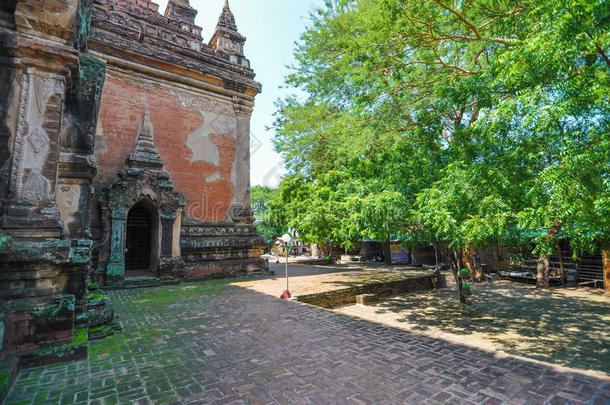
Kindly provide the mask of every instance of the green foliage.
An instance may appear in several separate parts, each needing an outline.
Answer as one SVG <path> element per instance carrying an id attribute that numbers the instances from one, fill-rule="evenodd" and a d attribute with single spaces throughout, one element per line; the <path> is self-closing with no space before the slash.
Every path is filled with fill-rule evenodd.
<path id="1" fill-rule="evenodd" d="M 283 227 L 279 224 L 275 223 L 270 216 L 270 204 L 277 195 L 277 190 L 262 186 L 254 186 L 251 190 L 251 208 L 254 216 L 256 228 L 261 236 L 265 241 L 274 239 L 282 235 L 283 231 Z"/>
<path id="2" fill-rule="evenodd" d="M 390 234 L 408 235 L 411 241 L 446 241 L 455 253 L 470 245 L 529 245 L 528 235 L 537 234 L 535 254 L 551 255 L 560 237 L 569 237 L 576 253 L 610 243 L 610 57 L 610 2 L 603 0 L 483 0 L 475 2 L 428 0 L 330 0 L 314 15 L 295 52 L 297 63 L 285 84 L 306 92 L 307 98 L 289 97 L 277 103 L 275 148 L 284 156 L 290 172 L 270 206 L 275 223 L 300 229 L 305 240 L 318 242 L 329 238 L 346 245 L 360 238 L 386 239 Z"/>

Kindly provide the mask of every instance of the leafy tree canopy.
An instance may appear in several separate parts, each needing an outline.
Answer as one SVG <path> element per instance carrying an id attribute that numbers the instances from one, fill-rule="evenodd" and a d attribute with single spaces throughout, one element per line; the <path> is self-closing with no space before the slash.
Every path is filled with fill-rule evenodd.
<path id="1" fill-rule="evenodd" d="M 610 3 L 606 0 L 329 0 L 315 13 L 295 52 L 297 62 L 285 84 L 305 91 L 307 98 L 289 97 L 277 103 L 275 146 L 284 157 L 291 173 L 279 190 L 282 210 L 275 213 L 305 232 L 308 238 L 348 242 L 360 237 L 384 238 L 390 233 L 408 234 L 415 240 L 443 240 L 457 252 L 470 244 L 525 244 L 528 234 L 538 234 L 535 252 L 545 257 L 554 251 L 559 237 L 570 236 L 575 252 L 609 246 L 610 178 L 610 99 Z"/>

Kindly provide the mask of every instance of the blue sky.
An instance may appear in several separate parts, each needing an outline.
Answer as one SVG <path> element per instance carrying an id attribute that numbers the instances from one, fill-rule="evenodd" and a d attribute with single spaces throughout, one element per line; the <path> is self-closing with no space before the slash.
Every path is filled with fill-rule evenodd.
<path id="1" fill-rule="evenodd" d="M 263 86 L 263 91 L 256 99 L 256 105 L 252 119 L 251 132 L 253 139 L 253 147 L 251 159 L 251 185 L 265 185 L 277 187 L 284 172 L 281 157 L 274 151 L 271 141 L 274 132 L 264 129 L 273 122 L 274 102 L 280 97 L 289 94 L 292 90 L 279 88 L 288 72 L 286 65 L 293 64 L 294 43 L 309 24 L 309 13 L 322 5 L 324 0 L 230 0 L 230 7 L 234 14 L 239 32 L 246 37 L 245 54 L 256 74 L 256 78 Z M 190 4 L 199 11 L 196 23 L 203 28 L 203 38 L 206 43 L 210 40 L 224 4 L 224 0 L 190 0 Z M 160 12 L 164 13 L 167 0 L 152 0 L 160 5 Z"/>

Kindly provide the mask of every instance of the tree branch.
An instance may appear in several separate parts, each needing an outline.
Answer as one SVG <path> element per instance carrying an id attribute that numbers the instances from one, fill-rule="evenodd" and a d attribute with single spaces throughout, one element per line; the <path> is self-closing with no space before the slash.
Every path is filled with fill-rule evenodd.
<path id="1" fill-rule="evenodd" d="M 594 44 L 599 53 L 605 61 L 608 66 L 610 67 L 610 59 L 596 41 Z"/>
<path id="2" fill-rule="evenodd" d="M 469 21 L 460 13 L 456 10 L 450 7 L 444 3 L 440 0 L 434 0 L 434 3 L 435 2 L 443 8 L 455 15 L 459 19 L 470 28 L 480 41 L 482 37 L 479 32 L 479 31 L 475 25 Z"/>
<path id="3" fill-rule="evenodd" d="M 439 62 L 443 67 L 451 69 L 458 70 L 465 74 L 469 75 L 473 75 L 477 73 L 477 72 L 467 70 L 457 65 L 452 65 L 445 62 L 443 60 L 438 54 L 436 49 L 432 48 L 433 52 L 437 58 Z"/>

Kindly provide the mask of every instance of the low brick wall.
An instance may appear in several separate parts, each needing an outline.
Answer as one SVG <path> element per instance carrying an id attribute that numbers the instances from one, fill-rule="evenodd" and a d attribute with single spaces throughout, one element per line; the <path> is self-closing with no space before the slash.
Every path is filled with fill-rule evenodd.
<path id="1" fill-rule="evenodd" d="M 384 297 L 417 291 L 431 290 L 437 288 L 446 288 L 446 281 L 444 275 L 437 276 L 432 275 L 395 281 L 376 283 L 330 291 L 322 293 L 310 294 L 297 297 L 298 301 L 325 308 L 332 308 L 336 307 L 356 304 L 356 296 L 363 294 L 374 294 L 380 297 Z"/>

